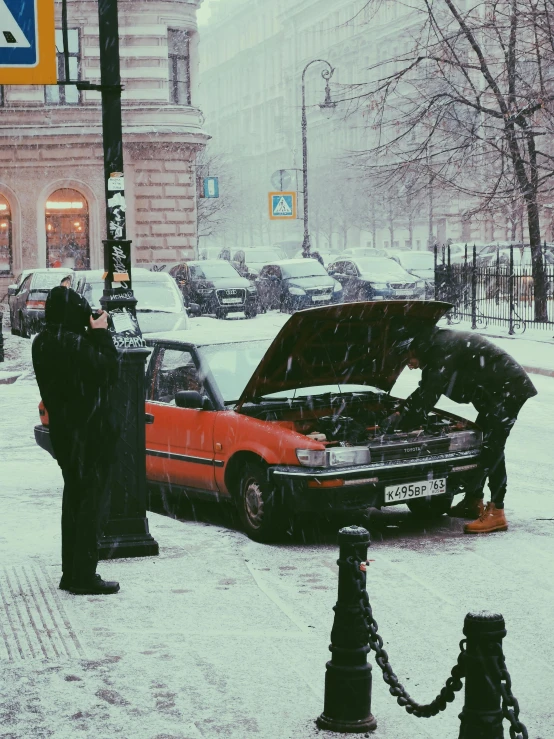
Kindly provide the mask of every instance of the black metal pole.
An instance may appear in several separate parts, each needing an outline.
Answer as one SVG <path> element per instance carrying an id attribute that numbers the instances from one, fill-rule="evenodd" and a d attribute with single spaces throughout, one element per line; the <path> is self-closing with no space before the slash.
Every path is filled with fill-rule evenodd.
<path id="1" fill-rule="evenodd" d="M 351 525 L 339 531 L 339 561 L 338 599 L 334 608 L 335 614 L 329 649 L 333 657 L 326 665 L 324 710 L 317 720 L 318 728 L 345 733 L 360 733 L 374 730 L 378 724 L 371 712 L 372 671 L 366 659 L 369 650 L 367 630 L 361 605 L 358 587 L 347 561 L 349 557 L 354 557 L 357 561 L 366 562 L 370 537 L 367 529 Z"/>
<path id="2" fill-rule="evenodd" d="M 509 326 L 509 335 L 513 335 L 515 333 L 514 328 L 514 312 L 515 308 L 514 301 L 514 277 L 513 244 L 510 245 L 509 276 L 509 303 L 510 307 Z"/>
<path id="3" fill-rule="evenodd" d="M 504 733 L 502 724 L 503 718 L 501 703 L 501 679 L 502 641 L 506 633 L 504 620 L 502 615 L 482 612 L 475 614 L 468 614 L 465 619 L 463 631 L 467 638 L 466 652 L 464 656 L 465 666 L 465 701 L 463 710 L 459 717 L 461 722 L 459 739 L 503 739 Z"/>
<path id="4" fill-rule="evenodd" d="M 144 367 L 148 353 L 135 314 L 136 300 L 132 292 L 130 242 L 126 237 L 126 209 L 123 161 L 120 67 L 117 0 L 99 0 L 99 29 L 104 163 L 107 238 L 104 242 L 104 290 L 100 305 L 111 314 L 109 326 L 115 344 L 120 353 L 120 372 L 114 396 L 121 429 L 115 462 L 111 471 L 111 495 L 109 519 L 99 546 L 99 554 L 101 559 L 154 555 L 158 554 L 158 545 L 149 532 L 146 508 L 145 418 Z"/>
<path id="5" fill-rule="evenodd" d="M 472 323 L 471 327 L 474 331 L 477 327 L 476 316 L 477 307 L 476 305 L 477 277 L 476 249 L 475 243 L 473 246 L 472 264 L 471 287 L 471 315 Z"/>
<path id="6" fill-rule="evenodd" d="M 434 256 L 434 299 L 438 301 L 439 285 L 438 261 L 438 253 L 437 255 L 438 248 L 436 243 L 433 248 Z"/>

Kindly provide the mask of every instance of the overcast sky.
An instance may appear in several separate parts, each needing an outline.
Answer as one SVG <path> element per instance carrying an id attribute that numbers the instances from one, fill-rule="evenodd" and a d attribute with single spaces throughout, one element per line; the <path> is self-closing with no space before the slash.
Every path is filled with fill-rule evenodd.
<path id="1" fill-rule="evenodd" d="M 201 7 L 198 11 L 197 16 L 199 24 L 203 24 L 207 22 L 211 12 L 210 7 L 212 4 L 213 0 L 203 0 Z"/>

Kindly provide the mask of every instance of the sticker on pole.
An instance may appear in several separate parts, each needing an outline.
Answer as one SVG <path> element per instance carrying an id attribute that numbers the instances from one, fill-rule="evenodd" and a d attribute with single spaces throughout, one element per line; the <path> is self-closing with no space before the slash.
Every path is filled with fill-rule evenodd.
<path id="1" fill-rule="evenodd" d="M 269 192 L 269 217 L 273 220 L 289 220 L 296 219 L 296 192 Z"/>
<path id="2" fill-rule="evenodd" d="M 0 0 L 0 84 L 57 84 L 56 50 L 55 41 L 54 0 Z"/>

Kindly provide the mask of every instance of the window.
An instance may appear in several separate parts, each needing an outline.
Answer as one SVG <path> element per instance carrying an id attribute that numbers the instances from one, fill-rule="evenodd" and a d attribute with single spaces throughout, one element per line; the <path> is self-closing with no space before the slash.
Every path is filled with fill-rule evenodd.
<path id="1" fill-rule="evenodd" d="M 45 100 L 47 104 L 58 105 L 72 105 L 81 103 L 80 93 L 74 85 L 53 85 L 45 87 Z M 79 29 L 68 29 L 68 39 L 69 73 L 71 82 L 81 79 L 81 61 Z M 57 72 L 58 80 L 63 81 L 67 79 L 65 69 L 64 46 L 63 37 L 61 29 L 56 29 L 55 33 L 56 45 Z"/>
<path id="2" fill-rule="evenodd" d="M 153 391 L 153 399 L 163 403 L 175 405 L 175 395 L 181 391 L 196 391 L 203 394 L 204 388 L 191 352 L 174 349 L 163 349 L 159 355 L 155 372 Z"/>
<path id="3" fill-rule="evenodd" d="M 12 254 L 11 231 L 11 213 L 9 203 L 4 197 L 0 196 L 0 275 L 8 275 L 12 273 Z"/>
<path id="4" fill-rule="evenodd" d="M 47 267 L 69 267 L 75 269 L 90 269 L 89 230 L 88 205 L 85 197 L 78 191 L 67 188 L 63 188 L 52 193 L 47 200 L 45 216 L 47 254 Z"/>
<path id="5" fill-rule="evenodd" d="M 190 84 L 189 41 L 188 31 L 182 30 L 168 29 L 168 53 L 169 75 L 169 87 L 170 101 L 175 104 L 180 105 L 191 105 Z"/>

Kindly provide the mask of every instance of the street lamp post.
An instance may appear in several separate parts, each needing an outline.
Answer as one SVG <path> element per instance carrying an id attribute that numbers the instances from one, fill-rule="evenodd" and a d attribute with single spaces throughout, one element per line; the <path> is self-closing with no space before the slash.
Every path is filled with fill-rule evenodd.
<path id="1" fill-rule="evenodd" d="M 308 69 L 311 65 L 317 63 L 324 64 L 328 67 L 322 71 L 322 77 L 326 80 L 325 95 L 325 101 L 319 105 L 322 110 L 332 110 L 337 104 L 331 100 L 329 81 L 335 70 L 328 61 L 320 59 L 316 59 L 309 62 L 305 67 L 302 73 L 302 115 L 301 119 L 302 141 L 303 166 L 302 170 L 303 174 L 303 207 L 304 235 L 302 249 L 304 256 L 309 256 L 311 246 L 310 242 L 309 225 L 309 210 L 307 148 L 307 124 L 305 90 L 305 76 Z"/>

